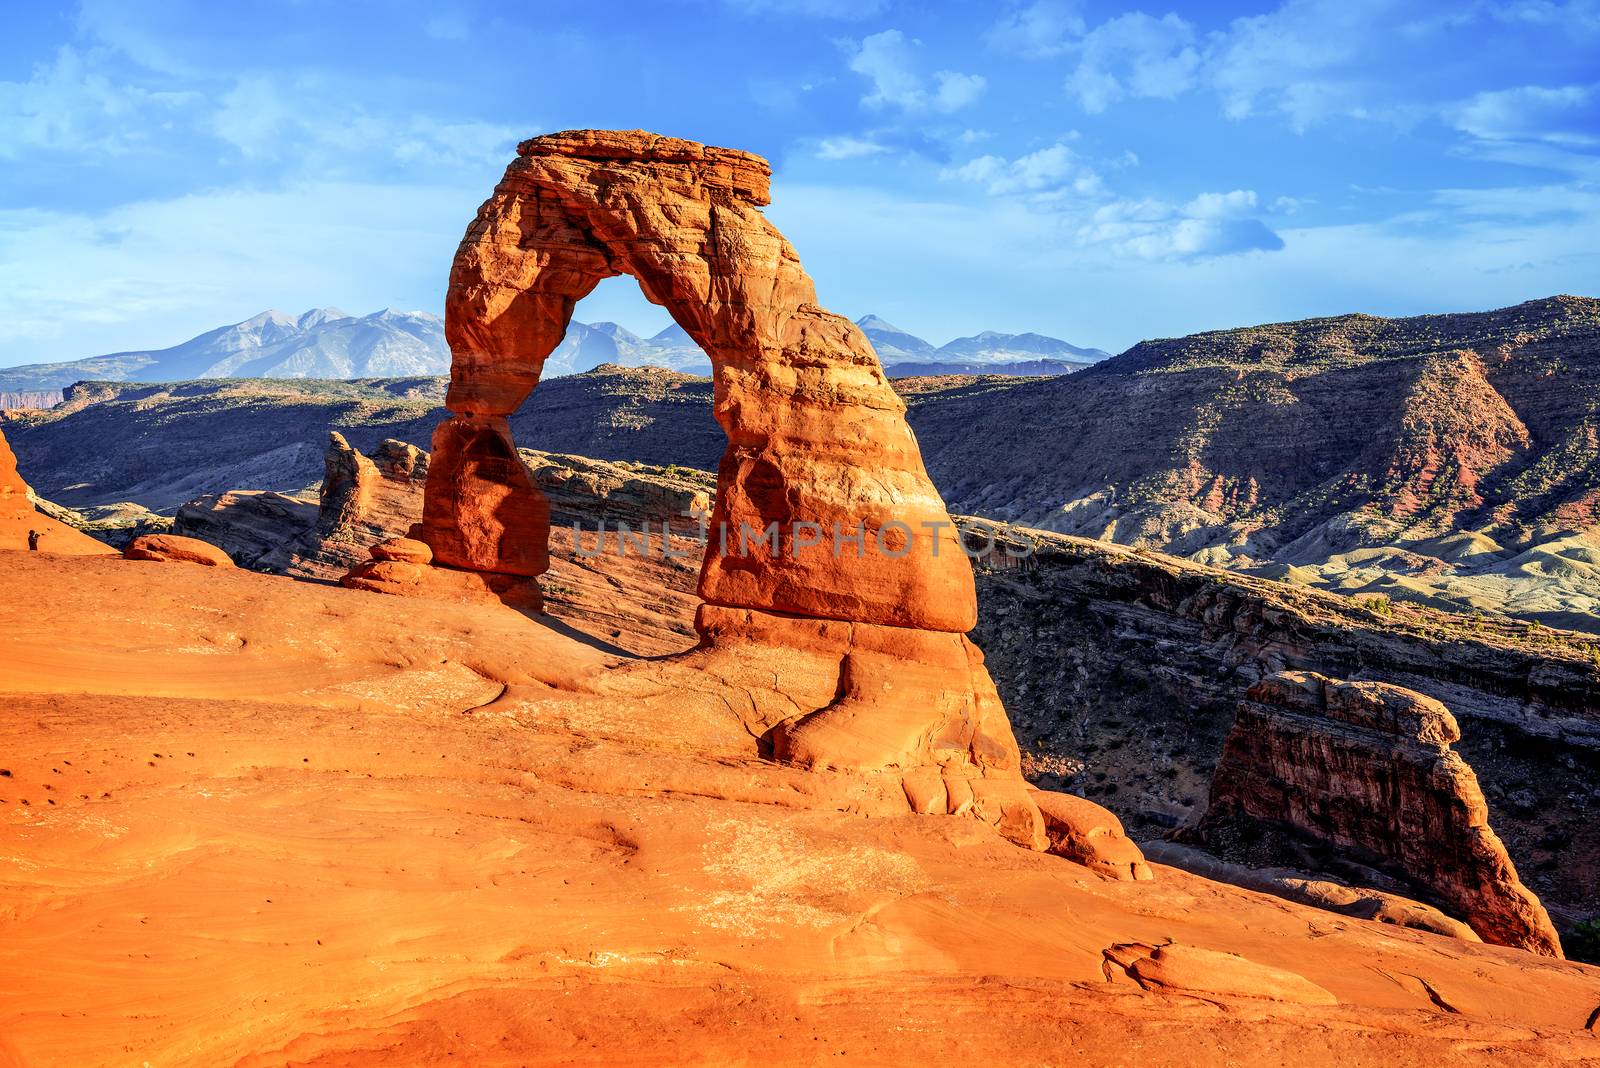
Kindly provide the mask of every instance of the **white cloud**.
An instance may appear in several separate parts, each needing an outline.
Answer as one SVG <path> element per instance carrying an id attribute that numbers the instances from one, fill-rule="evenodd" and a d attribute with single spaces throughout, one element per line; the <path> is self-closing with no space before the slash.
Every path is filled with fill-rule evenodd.
<path id="1" fill-rule="evenodd" d="M 1257 201 L 1255 192 L 1238 190 L 1228 193 L 1202 193 L 1181 207 L 1156 199 L 1116 200 L 1098 207 L 1078 231 L 1078 238 L 1084 245 L 1099 246 L 1120 255 L 1150 261 L 1198 259 L 1252 251 L 1274 251 L 1284 248 L 1284 240 L 1258 219 L 1249 216 Z"/>
<path id="2" fill-rule="evenodd" d="M 1186 215 L 1196 218 L 1207 219 L 1216 219 L 1237 217 L 1251 212 L 1257 205 L 1257 194 L 1252 190 L 1235 190 L 1227 193 L 1202 193 L 1194 198 L 1185 205 L 1183 210 Z"/>
<path id="3" fill-rule="evenodd" d="M 1527 86 L 1505 90 L 1480 92 L 1454 109 L 1453 120 L 1458 129 L 1480 139 L 1494 141 L 1532 141 L 1571 146 L 1600 145 L 1600 87 L 1593 85 L 1572 85 L 1560 87 Z"/>
<path id="4" fill-rule="evenodd" d="M 933 111 L 952 112 L 968 106 L 977 100 L 986 86 L 986 80 L 979 75 L 940 70 L 932 75 L 934 86 L 930 92 L 929 79 L 922 74 L 918 51 L 921 43 L 907 38 L 899 29 L 890 29 L 866 37 L 853 47 L 848 63 L 850 70 L 869 78 L 873 89 L 861 102 L 875 108 L 893 107 L 908 113 Z"/>
<path id="5" fill-rule="evenodd" d="M 1062 54 L 1085 32 L 1086 25 L 1077 5 L 1066 0 L 1038 0 L 995 24 L 987 33 L 986 40 L 994 48 L 1032 58 L 1046 58 Z"/>
<path id="6" fill-rule="evenodd" d="M 507 157 L 516 141 L 534 131 L 474 121 L 453 121 L 429 114 L 376 115 L 353 103 L 338 103 L 344 96 L 325 80 L 310 76 L 287 80 L 261 75 L 241 77 L 222 97 L 208 124 L 212 133 L 247 157 L 291 161 L 300 169 L 327 175 L 358 172 L 376 158 L 434 166 L 474 165 Z"/>
<path id="7" fill-rule="evenodd" d="M 1192 26 L 1173 13 L 1158 19 L 1139 11 L 1112 18 L 1089 32 L 1078 47 L 1079 62 L 1065 84 L 1086 112 L 1098 113 L 1124 97 L 1171 99 L 1193 87 L 1201 61 Z"/>
<path id="8" fill-rule="evenodd" d="M 1258 197 L 1252 189 L 1200 193 L 1182 205 L 1152 198 L 1134 199 L 1118 196 L 1069 146 L 1059 143 L 1010 160 L 990 153 L 941 172 L 944 179 L 980 185 L 990 196 L 1024 203 L 1044 228 L 1063 226 L 1074 244 L 1084 250 L 1099 250 L 1115 258 L 1154 261 L 1203 258 L 1257 250 L 1281 250 L 1284 241 L 1257 217 Z"/>
<path id="9" fill-rule="evenodd" d="M 997 196 L 1028 194 L 1033 199 L 1058 199 L 1066 195 L 1093 196 L 1101 192 L 1100 178 L 1068 146 L 1058 143 L 1011 160 L 995 155 L 983 155 L 959 166 L 945 169 L 941 175 L 947 179 L 982 185 L 989 194 Z"/>
<path id="10" fill-rule="evenodd" d="M 132 203 L 97 213 L 0 210 L 0 319 L 8 325 L 0 344 L 0 365 L 78 358 L 111 351 L 172 344 L 219 323 L 237 321 L 271 306 L 293 309 L 336 304 L 358 312 L 392 305 L 440 309 L 450 259 L 483 194 L 480 187 L 413 186 L 347 182 L 314 182 L 274 191 L 225 191 Z"/>
<path id="11" fill-rule="evenodd" d="M 1284 116 L 1297 132 L 1338 115 L 1411 124 L 1430 113 L 1430 102 L 1393 93 L 1392 86 L 1404 83 L 1413 54 L 1436 47 L 1439 42 L 1425 39 L 1447 25 L 1435 19 L 1398 24 L 1399 0 L 1286 0 L 1268 13 L 1236 18 L 1223 30 L 1204 35 L 1175 12 L 1158 18 L 1137 10 L 1102 21 L 1076 39 L 1063 37 L 1058 52 L 1077 57 L 1065 83 L 1067 91 L 1089 113 L 1098 113 L 1126 98 L 1170 99 L 1202 87 L 1216 93 L 1224 115 L 1235 120 L 1263 114 Z M 1378 84 L 1389 86 L 1392 99 L 1375 99 Z M 1385 68 L 1387 73 L 1375 79 L 1371 71 Z"/>
<path id="12" fill-rule="evenodd" d="M 1393 0 L 1287 0 L 1275 12 L 1236 19 L 1216 42 L 1208 62 L 1208 79 L 1220 96 L 1226 116 L 1239 119 L 1264 110 L 1284 114 L 1298 130 L 1333 115 L 1357 108 L 1350 64 L 1364 57 L 1371 58 L 1373 37 L 1383 31 Z"/>
<path id="13" fill-rule="evenodd" d="M 136 144 L 150 127 L 156 127 L 173 113 L 198 99 L 198 94 L 155 91 L 115 81 L 98 67 L 99 52 L 84 53 L 63 45 L 50 64 L 36 66 L 28 82 L 0 82 L 0 158 L 17 158 L 24 150 L 38 149 L 119 154 Z"/>
<path id="14" fill-rule="evenodd" d="M 1590 227 L 1600 220 L 1600 192 L 1571 185 L 1536 186 L 1438 190 L 1432 195 L 1433 202 L 1446 209 L 1452 219 L 1491 219 L 1509 222 L 1537 220 L 1580 222 Z"/>
<path id="15" fill-rule="evenodd" d="M 1569 0 L 1563 3 L 1552 0 L 1514 0 L 1508 3 L 1503 2 L 1478 5 L 1479 10 L 1486 10 L 1490 17 L 1502 22 L 1513 23 L 1518 22 L 1554 26 L 1570 31 L 1587 34 L 1600 33 L 1600 4 L 1593 0 Z"/>
<path id="16" fill-rule="evenodd" d="M 933 98 L 933 105 L 938 111 L 952 112 L 972 104 L 980 97 L 986 86 L 986 81 L 982 76 L 948 71 L 937 71 L 934 76 L 938 86 Z"/>
<path id="17" fill-rule="evenodd" d="M 818 142 L 815 153 L 816 158 L 826 160 L 841 160 L 864 157 L 883 153 L 889 151 L 887 147 L 869 139 L 845 135 L 835 137 L 823 138 Z"/>

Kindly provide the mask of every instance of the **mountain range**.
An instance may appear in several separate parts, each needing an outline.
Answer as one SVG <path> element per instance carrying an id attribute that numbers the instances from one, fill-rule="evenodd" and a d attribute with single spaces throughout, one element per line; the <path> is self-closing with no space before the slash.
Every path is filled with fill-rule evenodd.
<path id="1" fill-rule="evenodd" d="M 57 390 L 76 381 L 170 381 L 230 377 L 317 378 L 384 377 L 448 373 L 449 361 L 441 319 L 428 313 L 385 310 L 357 318 L 334 308 L 318 308 L 296 317 L 271 309 L 241 322 L 220 327 L 165 349 L 120 352 L 73 361 L 29 365 L 0 369 L 0 392 Z"/>
<path id="2" fill-rule="evenodd" d="M 318 308 L 295 317 L 273 309 L 243 321 L 211 330 L 171 348 L 121 352 L 70 361 L 0 368 L 0 403 L 8 407 L 44 407 L 60 399 L 51 393 L 79 381 L 163 382 L 232 377 L 347 379 L 439 375 L 449 372 L 450 356 L 440 318 L 425 312 L 381 311 L 357 318 L 334 308 Z M 987 331 L 937 347 L 870 314 L 857 321 L 891 375 L 968 374 L 1056 375 L 1079 370 L 1108 354 L 1034 333 L 1012 335 Z M 708 358 L 676 322 L 646 339 L 613 322 L 574 323 L 546 363 L 543 378 L 586 372 L 602 364 L 660 367 L 706 376 L 712 369 Z"/>
<path id="3" fill-rule="evenodd" d="M 870 313 L 856 322 L 871 343 L 887 371 L 893 377 L 940 374 L 1000 374 L 1026 376 L 1057 375 L 1078 371 L 1110 356 L 1103 350 L 1080 347 L 1059 339 L 1035 333 L 1009 334 L 990 331 L 956 339 L 938 347 Z"/>

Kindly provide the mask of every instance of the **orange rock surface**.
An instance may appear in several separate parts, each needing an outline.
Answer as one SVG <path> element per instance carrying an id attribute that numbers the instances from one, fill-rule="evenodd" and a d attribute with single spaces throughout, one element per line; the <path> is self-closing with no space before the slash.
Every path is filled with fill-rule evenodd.
<path id="1" fill-rule="evenodd" d="M 543 573 L 547 518 L 538 493 L 505 458 L 515 456 L 504 421 L 536 386 L 545 359 L 565 334 L 575 304 L 605 278 L 627 273 L 705 349 L 715 369 L 715 414 L 728 436 L 711 527 L 719 534 L 703 565 L 700 592 L 709 603 L 865 623 L 965 633 L 977 619 L 972 576 L 894 393 L 864 335 L 846 319 L 823 310 L 793 248 L 758 210 L 769 201 L 767 162 L 754 155 L 636 131 L 571 131 L 527 140 L 463 239 L 451 272 L 445 323 L 454 361 L 447 404 L 454 415 L 436 432 L 422 534 L 444 565 L 528 575 Z M 778 523 L 777 543 L 761 534 Z"/>
<path id="2" fill-rule="evenodd" d="M 133 538 L 123 551 L 123 556 L 130 560 L 189 563 L 205 566 L 231 568 L 236 565 L 223 550 L 202 540 L 178 535 L 166 534 L 146 534 Z"/>
<path id="3" fill-rule="evenodd" d="M 74 555 L 116 555 L 115 549 L 63 523 L 37 511 L 30 498 L 28 485 L 19 473 L 17 460 L 4 436 L 0 433 L 0 550 L 27 550 L 29 546 L 29 531 L 39 533 L 38 551 Z"/>
<path id="4" fill-rule="evenodd" d="M 810 647 L 832 689 L 816 695 L 814 680 L 794 681 L 786 718 L 764 725 L 759 737 L 770 753 L 797 766 L 898 772 L 906 803 L 916 811 L 975 812 L 1030 849 L 1048 844 L 1022 778 L 1016 743 L 980 654 L 962 635 L 976 624 L 975 581 L 943 502 L 927 475 L 904 408 L 859 328 L 822 308 L 794 250 L 758 209 L 768 203 L 768 163 L 754 155 L 636 131 L 588 131 L 553 134 L 526 141 L 465 235 L 452 268 L 445 312 L 452 362 L 448 417 L 434 433 L 418 537 L 431 547 L 435 567 L 380 559 L 353 569 L 344 583 L 369 591 L 408 594 L 458 589 L 471 575 L 535 577 L 549 569 L 549 504 L 517 454 L 506 420 L 536 386 L 545 360 L 568 328 L 575 304 L 605 278 L 627 273 L 699 343 L 714 365 L 715 415 L 727 435 L 699 582 L 703 647 L 723 663 L 766 661 L 781 647 Z"/>
<path id="5" fill-rule="evenodd" d="M 560 618 L 531 618 L 501 605 L 384 597 L 229 569 L 159 567 L 120 560 L 0 551 L 0 588 L 31 592 L 0 601 L 0 895 L 0 1063 L 51 1066 L 711 1064 L 1472 1065 L 1600 1063 L 1600 1040 L 1585 1025 L 1600 1002 L 1600 969 L 1331 914 L 1156 866 L 1155 882 L 1113 881 L 1060 857 L 1017 848 L 986 821 L 911 813 L 898 773 L 792 768 L 758 756 L 751 732 L 804 685 L 731 680 L 755 662 L 712 646 L 668 660 L 622 658 Z M 808 674 L 816 649 L 778 647 L 765 662 L 772 672 Z"/>

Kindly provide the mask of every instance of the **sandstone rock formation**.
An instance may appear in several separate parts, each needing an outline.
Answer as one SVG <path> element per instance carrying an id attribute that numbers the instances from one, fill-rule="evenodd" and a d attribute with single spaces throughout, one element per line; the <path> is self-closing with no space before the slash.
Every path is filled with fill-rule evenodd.
<path id="1" fill-rule="evenodd" d="M 1309 1005 L 1334 1005 L 1338 999 L 1326 989 L 1289 970 L 1259 964 L 1236 954 L 1171 943 L 1155 946 L 1139 943 L 1112 945 L 1104 951 L 1108 979 L 1115 976 L 1114 968 L 1120 968 L 1144 989 L 1172 993 L 1206 994 L 1253 998 Z"/>
<path id="2" fill-rule="evenodd" d="M 976 619 L 970 569 L 957 549 L 941 499 L 926 475 L 899 402 L 859 328 L 822 309 L 794 251 L 757 209 L 768 202 L 768 165 L 757 156 L 639 132 L 575 131 L 525 141 L 492 198 L 482 206 L 457 255 L 447 299 L 447 335 L 453 354 L 449 418 L 436 433 L 423 533 L 441 563 L 475 570 L 531 575 L 542 573 L 546 520 L 540 496 L 521 473 L 505 422 L 537 384 L 544 359 L 562 338 L 575 304 L 606 276 L 632 274 L 648 298 L 663 305 L 712 359 L 717 389 L 716 414 L 730 441 L 720 469 L 715 528 L 731 532 L 707 553 L 700 591 L 710 604 L 964 633 Z M 834 554 L 831 542 L 807 547 L 797 524 L 814 524 L 827 537 L 836 526 L 885 541 L 884 553 Z M 781 541 L 737 553 L 739 530 L 763 531 L 778 522 Z"/>
<path id="3" fill-rule="evenodd" d="M 1025 753 L 1034 757 L 1040 786 L 1080 793 L 1115 810 L 1132 837 L 1145 843 L 1199 817 L 1241 693 L 1268 675 L 1287 669 L 1315 671 L 1330 677 L 1388 682 L 1441 700 L 1458 720 L 1464 737 L 1451 747 L 1472 766 L 1490 805 L 1493 826 L 1514 859 L 1522 878 L 1543 900 L 1562 930 L 1600 911 L 1600 824 L 1591 816 L 1600 800 L 1600 640 L 1492 616 L 1474 618 L 1398 603 L 1382 614 L 1344 597 L 1227 571 L 1148 551 L 964 518 L 958 520 L 975 552 L 981 617 L 975 632 Z M 1278 859 L 1230 857 L 1313 872 L 1328 871 L 1312 854 Z M 1333 872 L 1356 886 L 1370 887 L 1365 871 Z"/>
<path id="4" fill-rule="evenodd" d="M 1153 876 L 1141 850 L 1125 833 L 1120 822 L 1113 813 L 1089 800 L 1072 794 L 1033 790 L 1030 794 L 1041 811 L 1051 851 L 1119 881 L 1149 881 Z"/>
<path id="5" fill-rule="evenodd" d="M 115 555 L 115 550 L 66 524 L 37 510 L 30 488 L 19 472 L 16 458 L 4 436 L 0 433 L 0 549 L 28 550 L 30 531 L 37 533 L 38 551 L 79 555 Z"/>
<path id="6" fill-rule="evenodd" d="M 1257 683 L 1240 705 L 1212 783 L 1210 806 L 1193 834 L 1203 841 L 1246 819 L 1317 838 L 1396 872 L 1463 917 L 1485 941 L 1561 957 L 1558 935 L 1538 898 L 1524 887 L 1505 848 L 1488 824 L 1486 804 L 1472 769 L 1449 747 L 1461 736 L 1455 720 L 1441 703 L 1418 693 L 1382 683 L 1337 681 L 1311 672 L 1283 672 Z"/>
<path id="7" fill-rule="evenodd" d="M 123 556 L 130 560 L 189 563 L 212 567 L 233 568 L 234 563 L 224 550 L 200 539 L 168 534 L 149 534 L 135 537 L 123 551 Z"/>
<path id="8" fill-rule="evenodd" d="M 702 604 L 695 622 L 702 644 L 682 659 L 686 666 L 726 681 L 751 706 L 743 714 L 747 730 L 759 737 L 766 752 L 786 763 L 808 769 L 872 773 L 890 771 L 911 810 L 926 814 L 971 814 L 997 827 L 1007 838 L 1034 850 L 1047 847 L 1043 821 L 1020 773 L 1020 758 L 1011 729 L 978 649 L 961 634 L 802 617 Z"/>
<path id="9" fill-rule="evenodd" d="M 918 811 L 974 811 L 1032 849 L 1044 844 L 1041 820 L 1023 788 L 1015 742 L 976 650 L 960 636 L 977 621 L 973 578 L 942 501 L 929 479 L 900 402 L 859 328 L 822 308 L 794 250 L 758 209 L 769 202 L 769 166 L 757 156 L 636 131 L 572 131 L 527 140 L 464 237 L 451 270 L 445 331 L 453 353 L 448 418 L 435 433 L 419 535 L 442 567 L 484 576 L 535 577 L 548 569 L 549 505 L 518 456 L 507 421 L 538 383 L 545 359 L 563 338 L 576 303 L 606 277 L 630 274 L 650 300 L 664 306 L 713 363 L 716 417 L 727 436 L 699 589 L 707 606 L 699 618 L 708 651 L 816 640 L 840 655 L 839 692 L 831 703 L 800 710 L 767 732 L 773 754 L 802 766 L 899 773 L 908 802 Z M 416 566 L 376 560 L 351 578 L 368 583 L 375 572 Z M 409 571 L 388 589 L 429 588 L 424 576 Z"/>
<path id="10" fill-rule="evenodd" d="M 417 521 L 428 464 L 427 452 L 395 438 L 382 441 L 368 457 L 352 447 L 343 434 L 331 431 L 324 454 L 324 477 L 317 500 L 266 491 L 234 491 L 197 498 L 178 508 L 173 532 L 219 544 L 246 566 L 298 576 L 332 578 L 364 562 L 370 545 L 407 531 Z"/>

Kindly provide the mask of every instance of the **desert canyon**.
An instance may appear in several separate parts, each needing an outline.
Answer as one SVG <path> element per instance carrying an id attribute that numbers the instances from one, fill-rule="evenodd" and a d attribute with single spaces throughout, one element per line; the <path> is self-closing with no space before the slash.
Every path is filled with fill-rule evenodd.
<path id="1" fill-rule="evenodd" d="M 952 449 L 926 464 L 901 396 L 859 326 L 822 308 L 794 249 L 764 216 L 770 170 L 759 156 L 636 131 L 570 131 L 526 140 L 464 236 L 450 273 L 445 328 L 453 358 L 444 416 L 426 449 L 395 436 L 358 449 L 345 434 L 277 444 L 321 465 L 317 495 L 169 482 L 176 517 L 159 529 L 128 525 L 120 552 L 71 525 L 84 517 L 30 492 L 26 444 L 75 410 L 20 419 L 0 455 L 0 692 L 0 1065 L 872 1064 L 1405 1065 L 1600 1064 L 1600 967 L 1568 958 L 1560 934 L 1600 908 L 1592 805 L 1600 793 L 1600 640 L 1504 616 L 1476 620 L 1428 597 L 1379 607 L 1254 568 L 1255 557 L 1283 544 L 1318 558 L 1353 549 L 1325 489 L 1210 480 L 1204 448 L 1153 480 L 1209 499 L 1206 515 L 1155 494 L 1133 508 L 1065 493 L 1061 511 L 952 517 L 945 500 L 982 513 L 981 469 L 942 496 Z M 712 362 L 709 407 L 722 459 L 712 475 L 696 453 L 646 463 L 517 448 L 517 419 L 585 294 L 620 273 L 667 310 Z M 1504 533 L 1519 522 L 1469 473 L 1526 458 L 1516 420 L 1485 400 L 1479 452 L 1443 454 L 1430 427 L 1404 441 L 1403 493 L 1430 493 L 1448 468 L 1448 506 Z M 1593 520 L 1592 477 L 1540 476 L 1548 510 Z M 1198 561 L 1157 552 L 1220 525 L 1233 548 Z M 693 388 L 670 376 L 633 370 L 660 407 Z M 1413 509 L 1415 541 L 1443 536 L 1445 506 Z M 593 535 L 603 522 L 646 531 L 648 553 Z M 1510 348 L 1491 376 L 1544 390 Z M 944 420 L 1005 384 L 964 381 Z M 1582 451 L 1586 424 L 1565 406 L 1563 447 Z M 1118 369 L 1077 377 L 1107 395 Z"/>

